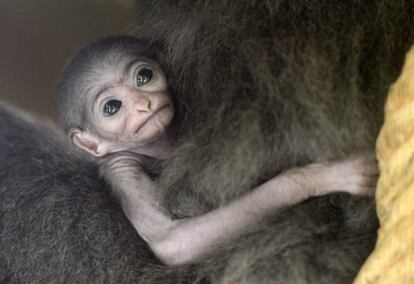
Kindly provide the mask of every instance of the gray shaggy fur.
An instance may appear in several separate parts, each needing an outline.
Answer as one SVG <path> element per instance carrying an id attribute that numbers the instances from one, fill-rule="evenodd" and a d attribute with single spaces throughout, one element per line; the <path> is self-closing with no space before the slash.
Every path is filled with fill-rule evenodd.
<path id="1" fill-rule="evenodd" d="M 164 164 L 164 170 L 159 182 L 166 185 L 165 200 L 170 210 L 180 218 L 206 212 L 231 200 L 284 169 L 311 162 L 342 158 L 354 152 L 374 149 L 374 142 L 382 117 L 382 107 L 388 86 L 396 77 L 401 66 L 404 54 L 414 38 L 414 2 L 408 0 L 356 1 L 285 0 L 255 1 L 224 0 L 218 1 L 159 1 L 138 1 L 142 9 L 136 34 L 151 39 L 163 47 L 171 91 L 176 99 L 179 123 L 177 146 L 173 158 Z M 55 132 L 48 128 L 17 117 L 16 112 L 0 107 L 0 283 L 103 283 L 205 283 L 350 283 L 374 245 L 377 226 L 373 200 L 341 194 L 312 199 L 284 211 L 258 224 L 237 241 L 227 243 L 196 266 L 169 269 L 159 263 L 131 227 L 97 175 L 94 166 L 76 156 Z"/>

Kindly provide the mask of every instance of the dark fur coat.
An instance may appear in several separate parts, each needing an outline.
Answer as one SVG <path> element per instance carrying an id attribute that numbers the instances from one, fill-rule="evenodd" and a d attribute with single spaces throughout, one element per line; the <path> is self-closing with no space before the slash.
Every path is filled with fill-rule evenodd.
<path id="1" fill-rule="evenodd" d="M 382 108 L 389 84 L 395 79 L 414 34 L 414 2 L 407 0 L 360 1 L 280 0 L 251 0 L 189 1 L 154 0 L 137 2 L 140 6 L 135 35 L 156 41 L 164 51 L 169 84 L 177 107 L 177 140 L 173 158 L 164 164 L 160 183 L 166 186 L 165 201 L 169 209 L 178 217 L 200 214 L 222 205 L 282 171 L 296 165 L 343 158 L 355 152 L 374 151 L 375 138 L 382 121 Z M 80 158 L 66 145 L 58 131 L 2 105 L 0 115 L 0 283 L 250 283 L 350 283 L 374 245 L 377 225 L 373 200 L 341 194 L 312 199 L 284 211 L 258 224 L 237 240 L 224 244 L 198 265 L 176 268 L 165 267 L 157 260 L 132 228 L 100 179 L 93 164 Z"/>

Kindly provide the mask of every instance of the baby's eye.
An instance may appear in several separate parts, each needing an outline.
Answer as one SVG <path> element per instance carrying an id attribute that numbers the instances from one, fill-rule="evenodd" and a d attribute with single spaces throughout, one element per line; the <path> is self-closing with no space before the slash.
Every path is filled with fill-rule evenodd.
<path id="1" fill-rule="evenodd" d="M 118 100 L 111 100 L 107 102 L 106 102 L 103 109 L 103 113 L 105 117 L 109 117 L 115 115 L 120 109 L 122 105 L 122 102 Z"/>
<path id="2" fill-rule="evenodd" d="M 137 86 L 141 86 L 145 85 L 150 82 L 153 76 L 153 72 L 151 69 L 147 68 L 142 68 L 141 70 L 137 72 L 136 78 L 136 82 Z"/>

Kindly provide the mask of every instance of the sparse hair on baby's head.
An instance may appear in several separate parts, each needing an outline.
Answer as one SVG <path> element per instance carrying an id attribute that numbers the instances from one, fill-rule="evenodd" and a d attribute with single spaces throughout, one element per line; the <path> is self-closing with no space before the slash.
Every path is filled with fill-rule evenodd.
<path id="1" fill-rule="evenodd" d="M 97 40 L 82 48 L 74 55 L 65 68 L 58 87 L 57 106 L 59 120 L 66 133 L 69 133 L 71 129 L 75 128 L 86 129 L 90 120 L 88 108 L 87 107 L 88 99 L 85 93 L 94 80 L 106 72 L 123 56 L 139 57 L 151 60 L 160 63 L 160 55 L 159 48 L 155 45 L 146 40 L 128 36 L 109 36 Z"/>

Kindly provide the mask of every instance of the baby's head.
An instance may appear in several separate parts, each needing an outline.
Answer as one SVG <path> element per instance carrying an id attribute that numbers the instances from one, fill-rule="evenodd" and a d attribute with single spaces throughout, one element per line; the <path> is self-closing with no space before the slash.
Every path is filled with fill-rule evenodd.
<path id="1" fill-rule="evenodd" d="M 60 121 L 65 131 L 76 146 L 95 156 L 103 156 L 109 153 L 119 151 L 144 148 L 158 140 L 165 132 L 172 120 L 174 113 L 174 107 L 169 95 L 165 76 L 159 64 L 159 52 L 156 47 L 143 40 L 126 36 L 114 36 L 100 39 L 83 48 L 74 56 L 65 69 L 59 88 L 57 103 Z"/>

